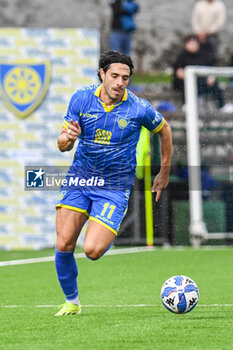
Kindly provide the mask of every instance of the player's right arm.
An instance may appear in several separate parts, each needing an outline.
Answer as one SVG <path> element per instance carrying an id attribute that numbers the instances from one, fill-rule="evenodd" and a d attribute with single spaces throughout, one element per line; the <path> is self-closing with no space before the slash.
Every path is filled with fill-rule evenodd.
<path id="1" fill-rule="evenodd" d="M 63 127 L 57 141 L 58 147 L 61 152 L 68 151 L 70 151 L 73 147 L 76 140 L 80 135 L 81 133 L 81 129 L 79 125 L 78 121 L 75 122 L 71 119 L 69 124 L 67 128 Z"/>
<path id="2" fill-rule="evenodd" d="M 81 133 L 81 128 L 79 124 L 80 103 L 82 94 L 81 94 L 79 90 L 75 93 L 74 93 L 69 103 L 67 113 L 64 117 L 64 121 L 62 129 L 60 134 L 58 137 L 57 141 L 58 147 L 61 152 L 70 151 L 73 147 L 76 140 L 80 135 Z"/>

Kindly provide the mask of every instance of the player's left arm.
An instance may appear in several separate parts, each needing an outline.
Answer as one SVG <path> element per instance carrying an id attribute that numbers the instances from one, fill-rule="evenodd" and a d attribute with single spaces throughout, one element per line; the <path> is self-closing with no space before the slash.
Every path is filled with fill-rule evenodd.
<path id="1" fill-rule="evenodd" d="M 158 131 L 160 143 L 161 161 L 161 166 L 160 171 L 155 178 L 153 182 L 152 191 L 152 192 L 156 192 L 156 196 L 155 200 L 157 203 L 161 195 L 162 190 L 166 188 L 169 182 L 170 169 L 171 165 L 172 149 L 172 134 L 171 129 L 168 123 L 167 124 L 166 120 L 163 126 L 160 131 Z"/>
<path id="2" fill-rule="evenodd" d="M 162 190 L 166 188 L 169 182 L 169 178 L 171 162 L 172 150 L 172 135 L 171 128 L 160 113 L 147 101 L 141 100 L 145 108 L 142 115 L 141 124 L 154 134 L 158 133 L 160 142 L 161 162 L 161 167 L 159 172 L 153 181 L 152 192 L 157 192 L 155 200 L 157 202 L 161 195 Z"/>

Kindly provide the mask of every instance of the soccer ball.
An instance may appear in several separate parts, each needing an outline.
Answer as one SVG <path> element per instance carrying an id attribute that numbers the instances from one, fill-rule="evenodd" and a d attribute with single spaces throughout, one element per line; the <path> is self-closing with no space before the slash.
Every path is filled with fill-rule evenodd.
<path id="1" fill-rule="evenodd" d="M 199 297 L 199 291 L 197 286 L 195 282 L 190 278 L 182 275 L 178 275 L 170 278 L 166 280 L 162 287 L 161 292 L 161 297 L 163 305 L 170 311 L 174 313 L 186 313 L 192 310 L 196 305 L 198 301 Z"/>

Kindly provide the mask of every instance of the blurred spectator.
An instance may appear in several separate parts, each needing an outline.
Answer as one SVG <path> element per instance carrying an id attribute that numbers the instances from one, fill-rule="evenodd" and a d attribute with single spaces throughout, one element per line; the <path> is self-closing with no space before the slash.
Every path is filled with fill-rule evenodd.
<path id="1" fill-rule="evenodd" d="M 202 197 L 204 200 L 208 200 L 212 190 L 214 190 L 220 187 L 220 185 L 219 181 L 215 180 L 213 176 L 210 173 L 208 167 L 204 166 L 201 166 L 201 177 L 202 193 Z M 189 176 L 189 170 L 188 166 L 177 164 L 177 176 L 182 180 L 188 180 Z"/>
<path id="2" fill-rule="evenodd" d="M 182 93 L 183 104 L 185 102 L 184 89 L 184 68 L 189 65 L 209 66 L 212 65 L 210 58 L 206 53 L 205 49 L 200 46 L 199 38 L 194 34 L 190 34 L 185 39 L 185 45 L 184 49 L 178 56 L 176 60 L 173 65 L 174 72 L 173 77 L 173 89 Z M 207 77 L 200 77 L 197 79 L 198 89 L 198 95 L 210 94 L 217 101 L 219 109 L 224 113 L 233 113 L 233 105 L 228 103 L 226 105 L 222 91 L 218 85 L 215 77 L 211 75 Z"/>
<path id="3" fill-rule="evenodd" d="M 220 31 L 223 27 L 225 23 L 226 19 L 226 7 L 222 0 L 198 0 L 195 4 L 193 8 L 192 15 L 192 27 L 193 31 L 199 38 L 201 44 L 209 44 L 209 54 L 213 55 L 216 58 L 219 41 L 219 37 L 218 35 Z"/>
<path id="4" fill-rule="evenodd" d="M 131 41 L 132 33 L 136 30 L 136 26 L 134 16 L 139 10 L 139 6 L 136 1 L 132 0 L 109 0 L 110 5 L 112 9 L 112 20 L 111 24 L 110 45 L 110 50 L 117 51 L 129 55 L 131 52 Z"/>

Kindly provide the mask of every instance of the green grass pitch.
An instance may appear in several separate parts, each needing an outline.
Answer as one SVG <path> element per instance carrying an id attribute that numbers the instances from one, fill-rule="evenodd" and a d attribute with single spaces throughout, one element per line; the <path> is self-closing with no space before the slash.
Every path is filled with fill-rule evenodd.
<path id="1" fill-rule="evenodd" d="M 81 316 L 55 317 L 56 308 L 54 305 L 63 303 L 64 299 L 56 278 L 54 262 L 46 262 L 13 266 L 0 266 L 0 350 L 19 350 L 108 349 L 142 349 L 179 350 L 183 349 L 192 350 L 210 350 L 233 349 L 233 248 L 217 249 L 163 249 L 159 248 L 150 251 L 119 255 L 107 255 L 95 262 L 85 258 L 78 259 L 80 300 L 83 306 Z M 173 314 L 166 310 L 160 299 L 160 290 L 163 283 L 166 279 L 177 274 L 183 274 L 188 276 L 196 282 L 199 288 L 200 296 L 199 302 L 195 309 L 188 314 L 180 315 Z M 0 252 L 0 261 L 13 259 L 43 256 L 54 254 L 52 250 L 36 252 Z"/>

